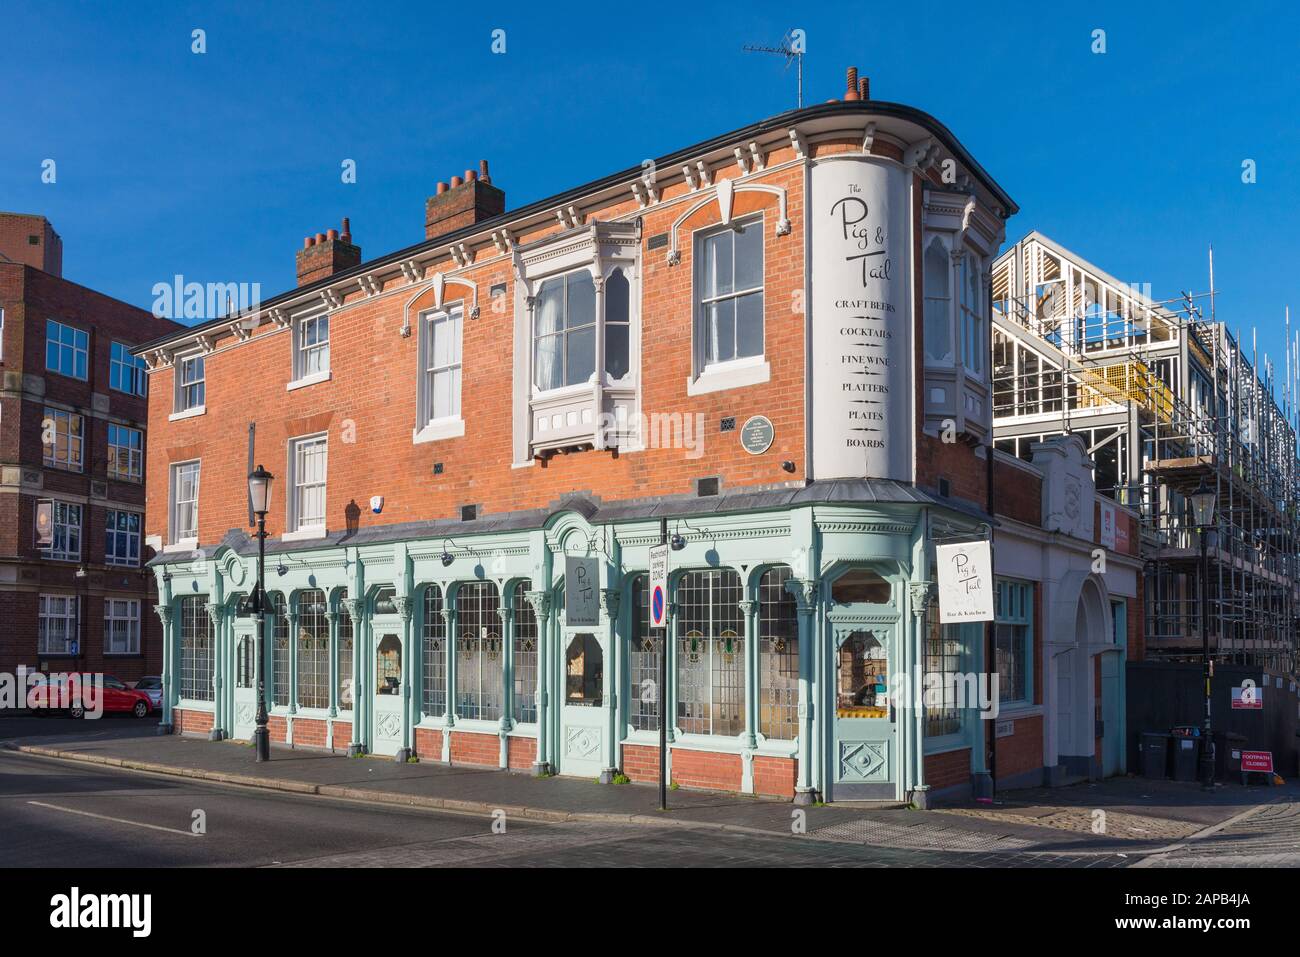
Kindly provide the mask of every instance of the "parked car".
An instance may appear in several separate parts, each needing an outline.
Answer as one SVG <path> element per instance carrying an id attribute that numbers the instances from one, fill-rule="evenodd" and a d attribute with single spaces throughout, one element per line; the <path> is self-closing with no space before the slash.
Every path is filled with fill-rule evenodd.
<path id="1" fill-rule="evenodd" d="M 142 691 L 149 697 L 153 710 L 161 710 L 163 688 L 160 676 L 146 676 L 137 680 L 134 684 L 134 690 Z"/>
<path id="2" fill-rule="evenodd" d="M 29 694 L 29 704 L 40 712 L 64 711 L 73 718 L 81 718 L 85 716 L 84 700 L 76 692 L 77 678 L 89 683 L 98 676 L 92 674 L 68 673 L 47 678 L 36 685 Z M 128 687 L 122 680 L 110 675 L 102 675 L 103 692 L 100 704 L 104 713 L 129 713 L 139 718 L 145 718 L 155 710 L 148 693 Z M 70 684 L 74 687 L 70 693 L 65 686 Z"/>

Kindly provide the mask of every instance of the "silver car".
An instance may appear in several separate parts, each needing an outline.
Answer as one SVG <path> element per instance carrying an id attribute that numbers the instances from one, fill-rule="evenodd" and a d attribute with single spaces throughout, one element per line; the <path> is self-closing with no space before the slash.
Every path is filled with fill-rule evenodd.
<path id="1" fill-rule="evenodd" d="M 146 676 L 137 680 L 134 685 L 135 690 L 145 693 L 149 698 L 153 709 L 158 711 L 162 706 L 162 698 L 163 688 L 161 678 L 157 676 Z"/>

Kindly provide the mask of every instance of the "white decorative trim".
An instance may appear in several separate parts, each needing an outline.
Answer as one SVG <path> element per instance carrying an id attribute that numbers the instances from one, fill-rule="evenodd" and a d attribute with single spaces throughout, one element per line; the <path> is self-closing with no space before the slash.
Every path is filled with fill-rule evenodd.
<path id="1" fill-rule="evenodd" d="M 292 531 L 286 531 L 282 533 L 280 537 L 282 541 L 298 541 L 323 538 L 327 536 L 328 532 L 325 526 L 311 526 Z"/>
<path id="2" fill-rule="evenodd" d="M 382 292 L 383 286 L 382 279 L 378 279 L 374 274 L 368 274 L 358 278 L 358 284 L 363 294 L 367 296 L 377 295 Z"/>
<path id="3" fill-rule="evenodd" d="M 862 153 L 870 153 L 873 145 L 876 133 L 877 125 L 875 121 L 871 121 L 865 125 L 862 149 Z"/>
<path id="4" fill-rule="evenodd" d="M 686 379 L 687 395 L 693 396 L 764 383 L 770 381 L 770 364 L 764 359 L 758 357 L 754 359 L 745 359 L 708 367 L 696 377 Z"/>
<path id="5" fill-rule="evenodd" d="M 329 381 L 332 377 L 332 370 L 325 370 L 299 378 L 286 384 L 286 391 L 292 391 L 325 381 Z"/>
<path id="6" fill-rule="evenodd" d="M 327 310 L 337 308 L 342 305 L 343 301 L 337 291 L 331 288 L 327 288 L 321 291 L 321 298 Z"/>
<path id="7" fill-rule="evenodd" d="M 461 416 L 433 420 L 421 428 L 412 430 L 412 444 L 420 444 L 444 439 L 460 437 L 465 434 L 465 423 Z"/>
<path id="8" fill-rule="evenodd" d="M 753 183 L 730 179 L 722 179 L 717 182 L 713 196 L 704 198 L 689 207 L 674 221 L 669 231 L 670 241 L 666 256 L 668 265 L 679 265 L 681 257 L 678 235 L 682 224 L 694 214 L 712 202 L 717 201 L 722 224 L 730 224 L 734 197 L 736 193 L 756 191 L 775 195 L 778 200 L 778 216 L 775 229 L 778 236 L 788 236 L 792 229 L 787 210 L 787 191 L 782 187 L 761 183 Z"/>
<path id="9" fill-rule="evenodd" d="M 164 545 L 163 550 L 164 553 L 171 553 L 197 550 L 198 542 L 197 537 L 181 539 L 173 543 Z"/>
<path id="10" fill-rule="evenodd" d="M 206 405 L 191 408 L 183 411 L 170 414 L 168 418 L 171 421 L 176 421 L 206 414 Z"/>

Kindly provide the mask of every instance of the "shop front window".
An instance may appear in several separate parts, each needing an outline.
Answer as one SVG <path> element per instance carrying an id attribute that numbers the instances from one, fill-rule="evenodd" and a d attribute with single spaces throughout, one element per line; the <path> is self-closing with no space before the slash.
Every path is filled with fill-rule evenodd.
<path id="1" fill-rule="evenodd" d="M 382 638 L 377 648 L 376 671 L 376 694 L 381 695 L 396 695 L 400 693 L 402 666 L 400 641 L 396 635 L 389 634 Z"/>
<path id="2" fill-rule="evenodd" d="M 852 633 L 841 645 L 837 663 L 837 716 L 841 718 L 889 718 L 889 671 L 886 647 L 875 633 L 865 631 Z"/>
<path id="3" fill-rule="evenodd" d="M 566 654 L 566 683 L 565 704 L 598 708 L 602 705 L 603 652 L 599 643 L 592 634 L 577 634 L 570 641 Z"/>

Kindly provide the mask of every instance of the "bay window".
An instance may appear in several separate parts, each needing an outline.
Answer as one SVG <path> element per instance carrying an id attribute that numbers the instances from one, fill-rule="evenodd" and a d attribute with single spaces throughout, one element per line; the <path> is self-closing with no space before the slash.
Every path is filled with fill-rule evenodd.
<path id="1" fill-rule="evenodd" d="M 595 348 L 596 302 L 594 282 L 588 269 L 580 269 L 562 276 L 551 277 L 540 284 L 534 309 L 534 385 L 537 390 L 544 391 L 588 382 L 595 371 Z"/>
<path id="2" fill-rule="evenodd" d="M 927 362 L 950 363 L 953 357 L 951 322 L 951 279 L 950 258 L 947 248 L 939 237 L 935 236 L 928 243 L 924 256 L 924 312 L 923 319 L 925 358 Z"/>
<path id="3" fill-rule="evenodd" d="M 961 258 L 961 283 L 960 308 L 964 366 L 968 372 L 976 377 L 982 377 L 984 373 L 986 343 L 984 317 L 983 290 L 979 257 L 967 251 Z"/>

